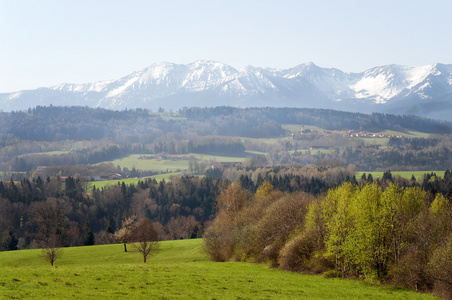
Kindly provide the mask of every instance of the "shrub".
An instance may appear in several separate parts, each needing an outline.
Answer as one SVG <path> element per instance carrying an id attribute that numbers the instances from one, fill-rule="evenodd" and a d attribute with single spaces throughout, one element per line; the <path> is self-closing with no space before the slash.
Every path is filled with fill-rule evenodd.
<path id="1" fill-rule="evenodd" d="M 340 273 L 335 270 L 330 270 L 323 272 L 322 275 L 324 278 L 336 278 L 340 277 Z"/>
<path id="2" fill-rule="evenodd" d="M 227 215 L 219 213 L 216 218 L 213 222 L 211 226 L 207 229 L 204 235 L 204 240 L 203 249 L 208 256 L 209 256 L 211 260 L 219 262 L 223 262 L 229 260 L 232 254 L 234 249 L 234 245 L 232 237 L 232 225 Z"/>
<path id="3" fill-rule="evenodd" d="M 260 241 L 260 251 L 261 255 L 257 259 L 264 261 L 269 261 L 274 266 L 278 266 L 278 260 L 279 252 L 286 242 L 290 235 L 294 230 L 303 226 L 304 221 L 308 208 L 309 203 L 313 197 L 305 193 L 298 193 L 296 194 L 287 194 L 282 197 L 270 205 L 265 211 L 261 219 L 256 226 L 257 241 Z"/>
<path id="4" fill-rule="evenodd" d="M 287 242 L 281 250 L 279 255 L 280 263 L 280 268 L 284 270 L 293 271 L 308 271 L 308 266 L 307 268 L 308 261 L 312 258 L 316 243 L 315 238 L 308 230 L 304 230 L 298 234 L 292 239 Z"/>

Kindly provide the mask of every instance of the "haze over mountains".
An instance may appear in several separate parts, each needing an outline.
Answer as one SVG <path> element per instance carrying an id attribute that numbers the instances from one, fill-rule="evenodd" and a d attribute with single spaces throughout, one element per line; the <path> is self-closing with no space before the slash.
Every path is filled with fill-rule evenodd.
<path id="1" fill-rule="evenodd" d="M 82 84 L 62 84 L 54 87 L 0 94 L 0 104 L 3 111 L 23 110 L 40 105 L 45 106 L 53 105 L 64 106 L 76 105 L 114 109 L 150 108 L 155 111 L 160 107 L 175 110 L 184 107 L 198 106 L 203 107 L 223 106 L 248 107 L 293 107 L 324 108 L 367 113 L 372 112 L 380 112 L 398 114 L 411 114 L 452 121 L 452 65 L 435 64 L 418 67 L 391 65 L 372 68 L 361 73 L 349 73 L 333 68 L 322 68 L 312 63 L 302 64 L 289 69 L 274 69 L 249 66 L 240 70 L 219 62 L 197 61 L 190 64 L 159 63 L 116 80 Z"/>

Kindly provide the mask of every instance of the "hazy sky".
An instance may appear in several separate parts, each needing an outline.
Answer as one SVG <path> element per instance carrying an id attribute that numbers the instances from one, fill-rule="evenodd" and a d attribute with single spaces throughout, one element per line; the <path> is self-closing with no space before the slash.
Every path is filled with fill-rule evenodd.
<path id="1" fill-rule="evenodd" d="M 332 67 L 351 72 L 361 72 L 371 67 L 390 64 L 418 66 L 438 62 L 452 64 L 452 0 L 376 0 L 306 0 L 271 1 L 221 0 L 162 0 L 158 1 L 142 0 L 76 0 L 72 1 L 50 0 L 0 0 L 0 92 L 8 92 L 66 83 L 78 83 L 117 79 L 155 63 L 164 61 L 184 64 L 199 60 L 211 60 L 223 62 L 239 69 L 247 65 L 266 67 L 288 68 L 302 63 L 313 62 L 322 67 Z"/>

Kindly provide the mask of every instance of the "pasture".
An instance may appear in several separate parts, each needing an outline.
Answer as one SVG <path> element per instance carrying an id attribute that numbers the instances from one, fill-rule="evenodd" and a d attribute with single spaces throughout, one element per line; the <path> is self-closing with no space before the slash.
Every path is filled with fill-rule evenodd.
<path id="1" fill-rule="evenodd" d="M 66 299 L 70 298 L 81 299 L 435 299 L 433 296 L 395 288 L 371 285 L 363 282 L 343 279 L 327 279 L 320 276 L 298 274 L 268 268 L 268 266 L 236 262 L 218 263 L 209 261 L 202 251 L 202 239 L 160 242 L 159 249 L 144 264 L 138 252 L 124 252 L 122 244 L 82 247 L 64 248 L 63 257 L 56 261 L 54 268 L 40 256 L 40 250 L 27 250 L 0 252 L 0 299 Z"/>
<path id="2" fill-rule="evenodd" d="M 280 126 L 282 127 L 282 128 L 292 133 L 296 133 L 301 132 L 302 128 L 304 128 L 304 130 L 309 130 L 312 132 L 323 131 L 325 130 L 321 128 L 316 126 L 306 125 L 289 124 L 285 124 Z"/>
<path id="3" fill-rule="evenodd" d="M 122 158 L 109 161 L 104 161 L 104 163 L 112 162 L 114 166 L 120 166 L 121 169 L 125 167 L 130 170 L 133 168 L 140 170 L 146 170 L 170 172 L 179 172 L 188 169 L 190 160 L 195 159 L 199 161 L 235 162 L 243 162 L 247 159 L 244 157 L 234 157 L 200 154 L 191 153 L 182 156 L 181 158 L 175 159 L 170 157 L 165 159 L 157 157 L 154 155 L 133 154 Z M 143 159 L 143 157 L 149 157 L 149 159 Z M 156 157 L 151 158 L 152 156 Z"/>
<path id="4" fill-rule="evenodd" d="M 172 173 L 162 174 L 146 177 L 144 178 L 131 178 L 116 180 L 94 181 L 89 182 L 90 189 L 91 188 L 96 185 L 96 188 L 100 188 L 104 187 L 108 185 L 117 185 L 119 181 L 122 185 L 123 181 L 126 185 L 132 184 L 136 184 L 135 185 L 140 181 L 144 181 L 149 178 L 155 179 L 155 180 L 159 182 L 163 180 L 168 181 L 169 181 L 174 177 L 178 177 L 182 176 L 182 172 L 176 172 Z"/>
<path id="5" fill-rule="evenodd" d="M 424 174 L 428 173 L 429 174 L 434 173 L 439 177 L 444 177 L 444 175 L 445 171 L 390 171 L 393 176 L 397 175 L 403 177 L 401 178 L 410 179 L 414 174 L 414 176 L 418 182 L 422 181 Z M 370 172 L 360 171 L 355 174 L 356 179 L 360 179 L 365 172 L 366 175 L 371 174 L 372 174 L 373 179 L 382 178 L 384 172 Z"/>

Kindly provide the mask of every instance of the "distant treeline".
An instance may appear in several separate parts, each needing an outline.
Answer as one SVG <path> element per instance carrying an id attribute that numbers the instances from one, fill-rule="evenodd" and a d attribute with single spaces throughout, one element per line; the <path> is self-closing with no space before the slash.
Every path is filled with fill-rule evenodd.
<path id="1" fill-rule="evenodd" d="M 142 141 L 150 141 L 159 136 L 172 132 L 176 132 L 181 134 L 194 133 L 200 136 L 213 135 L 251 137 L 255 138 L 278 137 L 284 135 L 285 131 L 281 128 L 281 124 L 294 124 L 313 125 L 330 130 L 365 130 L 375 132 L 385 130 L 412 130 L 439 134 L 452 133 L 452 123 L 413 116 L 401 116 L 377 113 L 369 114 L 353 113 L 322 109 L 276 108 L 248 108 L 244 109 L 228 107 L 204 108 L 183 108 L 178 113 L 179 119 L 164 119 L 158 114 L 152 113 L 145 109 L 114 111 L 99 108 L 77 107 L 44 107 L 38 106 L 25 112 L 0 112 L 0 134 L 5 138 L 16 138 L 39 141 L 84 140 L 121 137 L 127 139 L 131 142 L 138 139 Z"/>
<path id="2" fill-rule="evenodd" d="M 329 130 L 363 130 L 373 132 L 377 132 L 387 130 L 393 130 L 402 131 L 409 130 L 442 134 L 452 133 L 452 123 L 408 115 L 397 115 L 378 113 L 367 114 L 346 112 L 324 109 L 292 108 L 246 108 L 217 107 L 213 108 L 185 108 L 180 111 L 181 115 L 191 120 L 212 120 L 218 117 L 225 119 L 250 120 L 259 120 L 262 122 L 275 122 L 278 124 L 300 124 L 317 126 Z"/>

